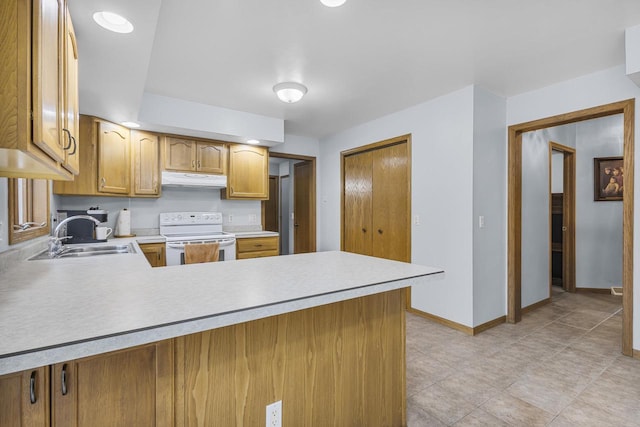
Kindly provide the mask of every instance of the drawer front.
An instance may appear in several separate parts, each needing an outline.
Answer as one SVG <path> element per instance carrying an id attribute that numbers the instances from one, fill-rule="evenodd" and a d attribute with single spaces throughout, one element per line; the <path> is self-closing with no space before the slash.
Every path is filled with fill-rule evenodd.
<path id="1" fill-rule="evenodd" d="M 277 256 L 279 238 L 276 236 L 274 237 L 246 238 L 240 238 L 236 240 L 237 244 L 237 251 L 239 254 L 245 252 L 272 251 L 276 251 Z"/>
<path id="2" fill-rule="evenodd" d="M 246 259 L 264 257 L 277 256 L 280 254 L 276 251 L 274 250 L 271 250 L 267 251 L 261 251 L 245 252 L 241 252 L 236 254 L 236 259 Z"/>

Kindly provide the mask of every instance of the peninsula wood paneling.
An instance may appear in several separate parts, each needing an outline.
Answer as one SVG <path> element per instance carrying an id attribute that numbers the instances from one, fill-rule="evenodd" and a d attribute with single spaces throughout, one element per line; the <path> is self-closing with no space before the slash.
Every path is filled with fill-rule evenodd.
<path id="1" fill-rule="evenodd" d="M 247 426 L 264 425 L 265 406 L 281 399 L 283 403 L 283 425 L 304 426 L 406 426 L 405 403 L 405 290 L 402 289 L 281 315 L 182 337 L 176 340 L 176 397 L 176 426 L 197 426 L 224 425 Z"/>

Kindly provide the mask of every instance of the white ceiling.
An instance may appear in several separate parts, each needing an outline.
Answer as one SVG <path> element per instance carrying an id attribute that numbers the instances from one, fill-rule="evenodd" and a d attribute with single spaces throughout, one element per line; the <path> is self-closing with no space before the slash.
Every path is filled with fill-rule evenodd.
<path id="1" fill-rule="evenodd" d="M 640 0 L 348 0 L 343 7 L 327 8 L 316 0 L 68 0 L 79 44 L 81 111 L 115 121 L 136 120 L 144 92 L 285 120 L 285 132 L 319 138 L 475 83 L 499 95 L 507 97 L 624 63 L 624 29 L 640 24 Z M 92 22 L 92 13 L 103 9 L 129 17 L 136 29 L 129 35 L 109 33 Z M 308 94 L 297 104 L 283 104 L 272 91 L 274 83 L 295 80 L 308 86 Z"/>

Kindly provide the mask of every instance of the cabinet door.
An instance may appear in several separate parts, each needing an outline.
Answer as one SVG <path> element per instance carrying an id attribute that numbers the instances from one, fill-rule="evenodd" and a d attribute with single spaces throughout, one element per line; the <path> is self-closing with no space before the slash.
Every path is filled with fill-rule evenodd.
<path id="1" fill-rule="evenodd" d="M 42 367 L 37 369 L 0 376 L 0 426 L 31 427 L 45 427 L 49 425 L 49 367 Z"/>
<path id="2" fill-rule="evenodd" d="M 76 38 L 70 15 L 67 7 L 65 14 L 64 61 L 64 92 L 63 103 L 64 107 L 63 122 L 63 132 L 62 139 L 65 151 L 65 168 L 75 174 L 79 174 L 79 167 L 80 159 L 78 143 L 79 135 L 78 67 L 78 58 Z"/>
<path id="3" fill-rule="evenodd" d="M 171 137 L 166 137 L 165 148 L 164 166 L 167 170 L 190 171 L 196 171 L 196 144 L 194 141 Z"/>
<path id="4" fill-rule="evenodd" d="M 246 238 L 240 238 L 236 240 L 236 258 L 241 259 L 256 258 L 260 257 L 277 256 L 279 255 L 279 236 L 268 236 L 270 237 Z"/>
<path id="5" fill-rule="evenodd" d="M 352 155 L 344 157 L 344 188 L 343 211 L 343 250 L 364 255 L 372 255 L 372 206 L 373 194 L 372 171 L 372 152 L 369 151 Z"/>
<path id="6" fill-rule="evenodd" d="M 409 161 L 407 144 L 403 143 L 378 149 L 372 152 L 372 182 L 373 186 L 372 211 L 373 219 L 372 256 L 401 261 L 410 262 L 410 257 L 409 253 L 411 232 L 410 227 L 409 192 Z"/>
<path id="7" fill-rule="evenodd" d="M 157 343 L 54 365 L 52 377 L 52 423 L 54 427 L 62 426 L 67 427 L 90 426 L 94 427 L 131 426 L 166 426 L 173 425 L 173 340 L 167 340 Z"/>
<path id="8" fill-rule="evenodd" d="M 166 243 L 150 243 L 148 244 L 139 244 L 140 247 L 143 253 L 152 267 L 161 267 L 166 266 Z"/>
<path id="9" fill-rule="evenodd" d="M 128 194 L 130 189 L 130 151 L 129 130 L 123 127 L 107 122 L 99 121 L 98 144 L 98 191 L 102 193 L 124 194 Z"/>
<path id="10" fill-rule="evenodd" d="M 159 139 L 157 135 L 148 132 L 136 131 L 132 131 L 131 134 L 133 149 L 133 175 L 134 183 L 132 195 L 137 196 L 158 196 L 160 193 L 159 178 Z"/>
<path id="11" fill-rule="evenodd" d="M 33 130 L 32 137 L 35 144 L 57 161 L 64 162 L 64 152 L 60 134 L 61 130 L 60 115 L 61 110 L 60 95 L 61 76 L 60 63 L 60 35 L 59 31 L 64 15 L 62 0 L 34 0 L 33 37 L 32 95 L 33 99 Z"/>
<path id="12" fill-rule="evenodd" d="M 197 148 L 197 166 L 196 164 L 197 171 L 212 174 L 225 174 L 226 156 L 226 148 L 224 144 L 219 144 L 198 142 L 196 146 Z"/>
<path id="13" fill-rule="evenodd" d="M 227 198 L 234 199 L 252 199 L 265 200 L 269 198 L 268 189 L 268 148 L 235 144 L 230 146 L 229 151 L 229 163 L 228 186 L 226 193 Z"/>

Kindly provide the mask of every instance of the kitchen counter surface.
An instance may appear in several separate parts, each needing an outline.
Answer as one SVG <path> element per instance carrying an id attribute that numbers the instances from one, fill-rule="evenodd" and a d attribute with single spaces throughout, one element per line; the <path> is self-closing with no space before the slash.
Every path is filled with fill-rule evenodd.
<path id="1" fill-rule="evenodd" d="M 267 231 L 245 231 L 243 232 L 234 232 L 236 238 L 245 238 L 266 237 L 275 237 L 279 236 L 279 232 Z"/>
<path id="2" fill-rule="evenodd" d="M 0 278 L 0 373 L 9 373 L 152 342 L 353 298 L 424 283 L 444 275 L 441 269 L 397 262 L 342 252 L 325 252 L 151 269 L 139 247 L 137 253 L 12 263 Z M 118 244 L 140 239 L 117 239 Z"/>

